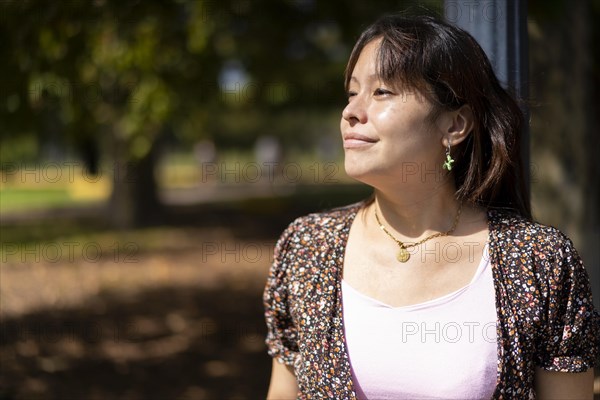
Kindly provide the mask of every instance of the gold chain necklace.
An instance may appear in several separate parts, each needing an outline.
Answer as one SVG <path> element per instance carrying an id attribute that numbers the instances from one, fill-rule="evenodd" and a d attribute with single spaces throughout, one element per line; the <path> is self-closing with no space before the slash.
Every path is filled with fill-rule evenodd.
<path id="1" fill-rule="evenodd" d="M 392 239 L 397 243 L 400 248 L 397 256 L 397 260 L 403 263 L 408 262 L 410 255 L 407 249 L 417 246 L 429 240 L 437 237 L 446 236 L 454 232 L 458 224 L 460 218 L 462 207 L 462 201 L 460 204 L 452 226 L 448 231 L 444 232 L 439 232 L 431 235 L 415 243 L 411 244 L 406 244 L 401 241 L 393 236 L 385 227 L 381 222 L 378 215 L 377 210 L 377 206 L 375 206 L 375 217 L 380 228 L 382 230 Z"/>

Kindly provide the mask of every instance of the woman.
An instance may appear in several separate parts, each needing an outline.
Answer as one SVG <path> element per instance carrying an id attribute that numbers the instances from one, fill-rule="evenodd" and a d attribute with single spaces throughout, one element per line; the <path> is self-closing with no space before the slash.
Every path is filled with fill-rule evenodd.
<path id="1" fill-rule="evenodd" d="M 268 398 L 404 399 L 433 398 L 592 398 L 593 368 L 598 352 L 600 317 L 593 308 L 589 282 L 584 267 L 570 240 L 557 230 L 532 221 L 519 155 L 519 136 L 524 126 L 523 116 L 514 100 L 501 88 L 482 49 L 468 33 L 434 18 L 390 16 L 379 20 L 362 33 L 348 61 L 345 82 L 349 102 L 342 113 L 341 126 L 347 174 L 375 188 L 372 199 L 343 208 L 299 218 L 288 227 L 279 240 L 264 295 L 268 333 L 268 352 L 274 359 Z"/>

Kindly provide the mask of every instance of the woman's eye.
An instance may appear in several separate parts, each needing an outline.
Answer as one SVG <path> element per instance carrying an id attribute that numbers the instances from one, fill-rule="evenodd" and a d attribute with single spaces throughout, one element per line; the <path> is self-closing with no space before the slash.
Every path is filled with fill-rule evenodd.
<path id="1" fill-rule="evenodd" d="M 392 93 L 392 92 L 388 90 L 381 88 L 377 88 L 374 92 L 374 94 L 378 96 L 383 95 L 393 94 Z"/>
<path id="2" fill-rule="evenodd" d="M 357 94 L 355 93 L 357 92 L 350 91 L 349 90 L 346 94 L 348 99 L 349 99 Z"/>

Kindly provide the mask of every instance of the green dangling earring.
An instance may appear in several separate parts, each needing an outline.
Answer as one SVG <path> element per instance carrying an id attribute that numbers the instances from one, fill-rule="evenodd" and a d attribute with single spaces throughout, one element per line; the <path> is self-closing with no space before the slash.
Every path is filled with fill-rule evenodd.
<path id="1" fill-rule="evenodd" d="M 447 169 L 450 172 L 453 166 L 451 165 L 456 161 L 451 157 L 450 152 L 451 146 L 449 140 L 448 145 L 448 146 L 446 150 L 446 160 L 443 164 L 443 169 Z"/>

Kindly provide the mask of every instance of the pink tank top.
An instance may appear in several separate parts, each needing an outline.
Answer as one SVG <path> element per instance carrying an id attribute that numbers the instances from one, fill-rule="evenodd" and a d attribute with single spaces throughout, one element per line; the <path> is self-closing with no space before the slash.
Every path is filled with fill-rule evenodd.
<path id="1" fill-rule="evenodd" d="M 342 280 L 343 316 L 345 334 L 353 379 L 358 399 L 491 399 L 496 383 L 497 373 L 497 350 L 495 294 L 491 268 L 486 244 L 481 262 L 470 283 L 461 289 L 436 299 L 419 304 L 401 307 L 392 307 L 359 292 Z"/>

